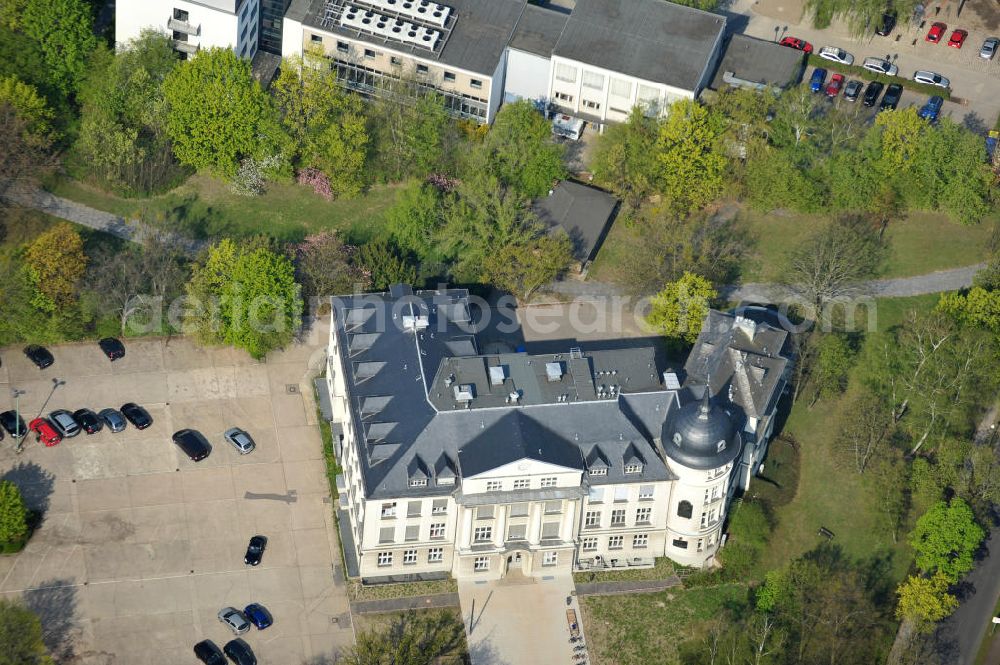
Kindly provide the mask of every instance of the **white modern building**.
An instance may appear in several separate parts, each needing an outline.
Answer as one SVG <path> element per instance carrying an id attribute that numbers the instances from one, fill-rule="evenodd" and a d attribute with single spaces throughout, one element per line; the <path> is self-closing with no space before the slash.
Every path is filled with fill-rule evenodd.
<path id="1" fill-rule="evenodd" d="M 195 55 L 200 49 L 214 47 L 231 48 L 241 57 L 251 58 L 257 53 L 260 33 L 260 0 L 117 0 L 115 11 L 115 38 L 118 46 L 138 37 L 143 30 L 152 29 L 167 33 L 172 37 L 175 48 L 183 58 Z"/>
<path id="2" fill-rule="evenodd" d="M 649 566 L 661 555 L 690 566 L 710 566 L 718 550 L 730 499 L 739 488 L 748 444 L 756 451 L 764 430 L 751 431 L 740 402 L 727 388 L 715 393 L 696 382 L 682 384 L 685 375 L 659 369 L 653 348 L 593 350 L 537 355 L 516 351 L 481 354 L 464 290 L 415 292 L 399 285 L 386 293 L 350 296 L 334 301 L 326 378 L 331 417 L 340 436 L 335 448 L 344 472 L 338 479 L 341 537 L 349 575 L 373 582 L 414 580 L 448 576 L 494 578 L 512 574 L 539 576 L 561 571 Z M 783 372 L 788 362 L 780 344 L 764 356 L 776 359 L 774 375 L 749 387 L 773 392 L 756 398 L 774 409 L 784 386 Z M 727 316 L 735 344 L 744 346 L 784 332 L 742 317 Z"/>

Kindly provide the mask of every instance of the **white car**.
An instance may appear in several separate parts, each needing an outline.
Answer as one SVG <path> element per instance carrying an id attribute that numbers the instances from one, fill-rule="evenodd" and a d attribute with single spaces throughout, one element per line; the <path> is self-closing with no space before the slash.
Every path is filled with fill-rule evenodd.
<path id="1" fill-rule="evenodd" d="M 246 633 L 250 628 L 249 622 L 244 614 L 240 611 L 232 607 L 224 607 L 219 611 L 218 616 L 219 621 L 223 623 L 229 627 L 235 635 L 240 635 Z"/>
<path id="2" fill-rule="evenodd" d="M 937 73 L 924 70 L 917 70 L 913 76 L 913 80 L 920 83 L 946 88 L 950 87 L 950 80 Z"/>
<path id="3" fill-rule="evenodd" d="M 224 433 L 224 438 L 233 445 L 240 454 L 247 454 L 251 452 L 255 449 L 255 443 L 247 432 L 239 428 L 231 428 Z"/>
<path id="4" fill-rule="evenodd" d="M 979 53 L 980 57 L 987 60 L 992 59 L 1000 46 L 1000 38 L 992 37 L 988 37 L 984 42 Z"/>
<path id="5" fill-rule="evenodd" d="M 852 65 L 854 62 L 854 56 L 844 50 L 837 47 L 829 46 L 823 46 L 818 53 L 819 57 L 846 65 Z"/>
<path id="6" fill-rule="evenodd" d="M 875 57 L 870 57 L 865 59 L 862 65 L 863 68 L 873 72 L 890 76 L 896 76 L 898 72 L 898 67 L 887 60 Z"/>

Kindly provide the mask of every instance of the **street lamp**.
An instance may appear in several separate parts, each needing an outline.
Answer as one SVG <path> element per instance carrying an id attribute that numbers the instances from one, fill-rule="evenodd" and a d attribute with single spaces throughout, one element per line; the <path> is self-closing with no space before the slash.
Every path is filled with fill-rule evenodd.
<path id="1" fill-rule="evenodd" d="M 20 427 L 21 419 L 19 411 L 19 397 L 27 391 L 14 388 L 11 389 L 13 399 L 15 402 L 15 433 L 14 435 L 17 440 L 16 452 L 21 453 L 23 449 L 23 443 L 26 433 L 20 432 Z"/>
<path id="2" fill-rule="evenodd" d="M 774 28 L 775 37 L 774 38 L 774 42 L 778 42 L 778 35 L 780 31 L 780 26 L 776 25 Z"/>

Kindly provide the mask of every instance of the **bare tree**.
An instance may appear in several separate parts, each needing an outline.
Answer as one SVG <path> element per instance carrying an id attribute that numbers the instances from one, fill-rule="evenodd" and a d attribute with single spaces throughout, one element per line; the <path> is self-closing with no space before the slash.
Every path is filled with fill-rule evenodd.
<path id="1" fill-rule="evenodd" d="M 0 204 L 6 199 L 29 192 L 37 185 L 43 175 L 54 167 L 56 161 L 50 152 L 50 143 L 47 139 L 31 133 L 26 122 L 18 116 L 14 109 L 7 103 L 1 103 L 0 108 L 0 148 Z"/>
<path id="2" fill-rule="evenodd" d="M 872 459 L 888 441 L 893 424 L 891 414 L 876 394 L 869 390 L 865 389 L 851 399 L 846 406 L 842 419 L 843 425 L 838 438 L 838 443 L 849 454 L 858 473 L 863 473 Z"/>

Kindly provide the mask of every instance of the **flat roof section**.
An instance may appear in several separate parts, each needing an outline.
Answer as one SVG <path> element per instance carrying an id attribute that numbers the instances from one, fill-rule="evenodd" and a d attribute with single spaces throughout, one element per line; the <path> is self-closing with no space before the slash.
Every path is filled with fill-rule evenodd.
<path id="1" fill-rule="evenodd" d="M 525 9 L 518 23 L 510 42 L 510 47 L 546 58 L 550 57 L 569 18 L 568 14 L 555 11 L 529 4 Z"/>

